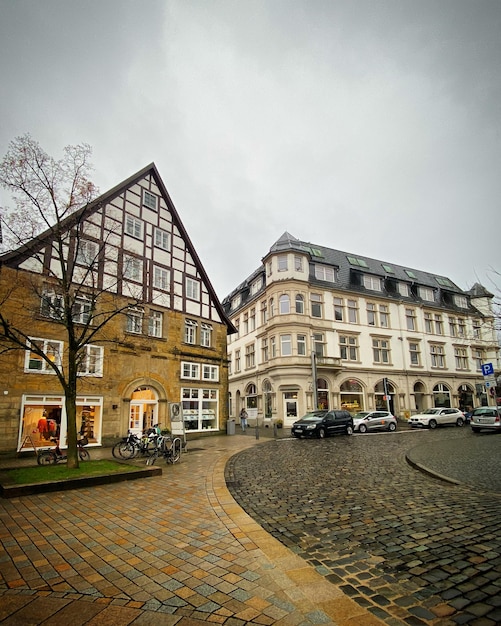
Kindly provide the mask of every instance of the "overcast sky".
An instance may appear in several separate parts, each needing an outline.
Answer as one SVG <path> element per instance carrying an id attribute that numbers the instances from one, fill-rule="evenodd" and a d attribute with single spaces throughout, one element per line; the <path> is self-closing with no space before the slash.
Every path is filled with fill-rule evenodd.
<path id="1" fill-rule="evenodd" d="M 0 156 L 5 154 L 10 140 L 29 132 L 52 157 L 61 158 L 63 146 L 85 142 L 93 146 L 94 181 L 103 193 L 151 162 L 155 162 L 220 300 L 256 269 L 273 243 L 286 231 L 301 240 L 447 276 L 465 290 L 479 281 L 492 291 L 501 290 L 501 232 L 501 0 L 0 0 L 0 57 L 1 61 Z"/>

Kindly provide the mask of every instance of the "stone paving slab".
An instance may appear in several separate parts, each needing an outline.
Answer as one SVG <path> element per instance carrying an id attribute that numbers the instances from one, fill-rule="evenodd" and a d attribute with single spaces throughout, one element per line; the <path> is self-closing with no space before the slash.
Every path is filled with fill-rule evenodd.
<path id="1" fill-rule="evenodd" d="M 180 464 L 163 467 L 163 475 L 142 480 L 55 493 L 36 494 L 0 501 L 0 616 L 4 624 L 123 624 L 190 625 L 209 623 L 237 626 L 248 624 L 276 624 L 284 626 L 323 624 L 342 626 L 379 626 L 381 620 L 352 599 L 302 558 L 269 534 L 238 506 L 225 485 L 224 468 L 230 456 L 239 450 L 269 443 L 266 438 L 258 440 L 248 435 L 206 438 L 184 457 Z"/>

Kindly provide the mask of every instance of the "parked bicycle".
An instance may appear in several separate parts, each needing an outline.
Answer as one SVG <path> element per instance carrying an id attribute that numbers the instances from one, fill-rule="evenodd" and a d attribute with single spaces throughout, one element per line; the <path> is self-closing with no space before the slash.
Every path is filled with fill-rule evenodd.
<path id="1" fill-rule="evenodd" d="M 149 466 L 154 465 L 157 459 L 161 457 L 165 458 L 167 463 L 173 464 L 179 461 L 181 457 L 182 447 L 182 440 L 178 437 L 171 438 L 170 436 L 159 436 L 156 440 L 156 445 L 154 450 L 145 463 Z"/>
<path id="2" fill-rule="evenodd" d="M 60 448 L 58 438 L 52 437 L 49 439 L 55 443 L 55 447 L 50 449 L 43 449 L 38 451 L 37 456 L 37 463 L 40 465 L 45 465 L 56 464 L 62 462 L 67 462 L 67 454 L 63 454 Z M 81 440 L 77 440 L 78 454 L 81 461 L 85 461 L 90 460 L 90 453 L 84 448 L 88 443 L 88 439 L 84 436 Z"/>
<path id="3" fill-rule="evenodd" d="M 112 451 L 113 458 L 128 460 L 132 459 L 140 455 L 149 457 L 155 449 L 156 445 L 156 440 L 159 435 L 158 431 L 159 429 L 158 424 L 147 430 L 141 437 L 129 430 L 127 436 L 113 446 Z"/>

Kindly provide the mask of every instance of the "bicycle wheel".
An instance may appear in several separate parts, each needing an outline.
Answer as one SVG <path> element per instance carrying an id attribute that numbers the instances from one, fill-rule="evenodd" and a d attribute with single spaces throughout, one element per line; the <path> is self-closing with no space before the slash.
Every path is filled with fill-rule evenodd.
<path id="1" fill-rule="evenodd" d="M 167 459 L 167 461 L 173 464 L 179 461 L 181 456 L 181 450 L 182 444 L 180 438 L 174 438 L 171 443 L 170 453 Z"/>
<path id="2" fill-rule="evenodd" d="M 131 459 L 135 457 L 137 453 L 137 447 L 133 444 L 125 441 L 120 443 L 116 445 L 117 449 L 116 451 L 119 456 L 115 458 L 127 459 L 126 460 Z"/>
<path id="3" fill-rule="evenodd" d="M 155 464 L 156 460 L 158 457 L 158 449 L 155 449 L 149 457 L 147 458 L 146 463 L 147 466 L 151 466 Z"/>
<path id="4" fill-rule="evenodd" d="M 115 444 L 112 448 L 112 453 L 113 457 L 119 459 L 123 458 L 120 452 L 120 448 L 127 442 L 121 441 Z"/>
<path id="5" fill-rule="evenodd" d="M 40 465 L 47 465 L 56 464 L 57 461 L 54 453 L 50 451 L 44 451 L 46 452 L 42 452 L 37 455 L 37 463 Z"/>
<path id="6" fill-rule="evenodd" d="M 79 448 L 78 452 L 80 460 L 82 461 L 86 461 L 90 460 L 90 455 L 88 451 L 84 448 Z"/>

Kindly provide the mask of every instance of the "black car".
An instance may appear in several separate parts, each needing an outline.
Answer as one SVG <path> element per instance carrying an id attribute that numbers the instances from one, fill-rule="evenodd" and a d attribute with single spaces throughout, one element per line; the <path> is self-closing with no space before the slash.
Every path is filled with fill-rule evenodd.
<path id="1" fill-rule="evenodd" d="M 291 434 L 295 437 L 315 437 L 322 438 L 339 433 L 347 434 L 349 435 L 353 434 L 353 419 L 350 413 L 344 410 L 333 410 L 329 411 L 323 410 L 319 410 L 308 413 L 299 420 L 293 423 L 291 430 Z"/>

